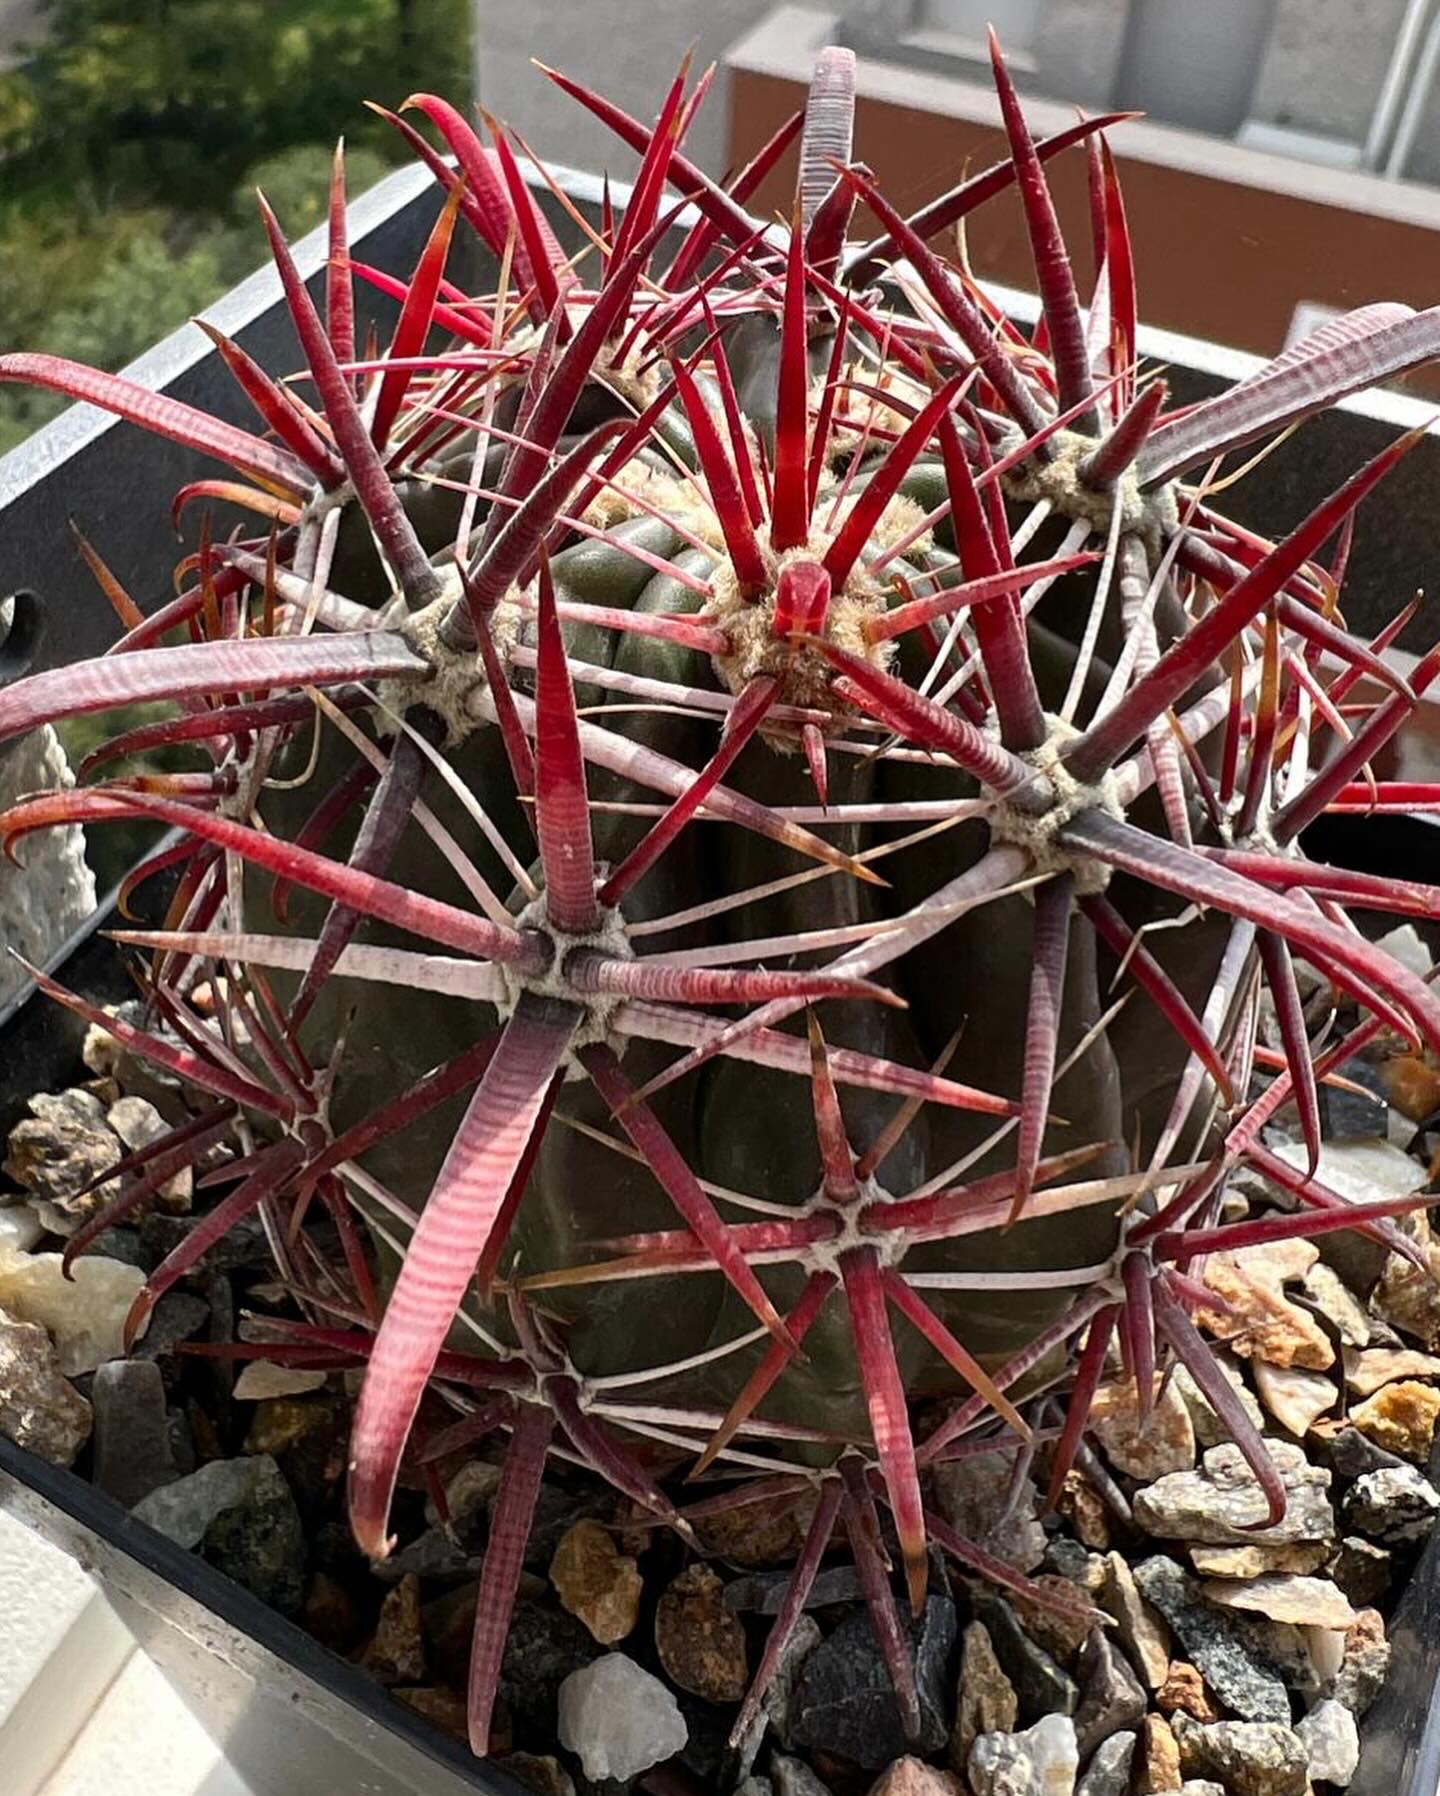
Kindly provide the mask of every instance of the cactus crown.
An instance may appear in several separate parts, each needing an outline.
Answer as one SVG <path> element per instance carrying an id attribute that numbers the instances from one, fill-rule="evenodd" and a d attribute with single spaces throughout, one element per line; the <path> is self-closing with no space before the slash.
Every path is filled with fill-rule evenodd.
<path id="1" fill-rule="evenodd" d="M 0 374 L 91 400 L 229 466 L 175 501 L 239 504 L 263 529 L 197 543 L 173 600 L 145 618 L 82 544 L 126 631 L 109 657 L 0 692 L 0 735 L 137 700 L 173 700 L 176 714 L 106 741 L 72 789 L 28 797 L 0 820 L 8 850 L 33 828 L 146 817 L 181 832 L 130 884 L 179 868 L 165 928 L 119 932 L 145 951 L 146 1021 L 108 1019 L 43 977 L 44 987 L 201 1094 L 195 1119 L 125 1163 L 126 1191 L 70 1241 L 70 1256 L 221 1138 L 243 1142 L 231 1189 L 148 1281 L 130 1329 L 238 1218 L 261 1212 L 301 1319 L 265 1319 L 247 1352 L 314 1367 L 364 1363 L 348 1486 L 356 1539 L 382 1556 L 396 1474 L 491 1435 L 505 1438 L 470 1674 L 472 1740 L 481 1751 L 545 1455 L 566 1452 L 687 1539 L 702 1515 L 772 1496 L 807 1506 L 806 1544 L 734 1737 L 744 1738 L 839 1518 L 849 1534 L 907 1723 L 919 1715 L 876 1505 L 888 1511 L 913 1607 L 924 1599 L 928 1539 L 974 1572 L 1026 1584 L 925 1510 L 927 1469 L 980 1443 L 1047 1452 L 1053 1497 L 1079 1450 L 1090 1397 L 1116 1349 L 1147 1407 L 1165 1366 L 1182 1361 L 1225 1421 L 1279 1516 L 1283 1485 L 1192 1321 L 1204 1254 L 1286 1234 L 1358 1226 L 1405 1252 L 1396 1203 L 1347 1204 L 1317 1181 L 1320 1082 L 1382 1028 L 1440 1047 L 1440 1006 L 1429 984 L 1362 938 L 1344 907 L 1433 915 L 1440 892 L 1308 862 L 1300 832 L 1327 808 L 1399 809 L 1417 798 L 1368 772 L 1440 665 L 1432 653 L 1407 681 L 1337 611 L 1353 511 L 1414 440 L 1388 447 L 1278 543 L 1259 540 L 1212 508 L 1207 470 L 1227 453 L 1440 349 L 1437 317 L 1374 306 L 1325 327 L 1228 393 L 1177 412 L 1137 360 L 1133 261 L 1104 117 L 1034 143 L 997 48 L 993 65 L 1010 155 L 907 220 L 852 158 L 853 74 L 847 52 L 823 53 L 808 107 L 723 187 L 685 160 L 682 139 L 707 86 L 679 72 L 652 127 L 552 73 L 640 156 L 634 187 L 567 258 L 497 125 L 488 144 L 441 99 L 411 98 L 453 158 L 390 114 L 448 196 L 408 282 L 351 261 L 338 159 L 322 309 L 312 302 L 273 214 L 261 209 L 308 373 L 285 384 L 210 332 L 264 426 L 257 434 L 44 355 L 0 356 Z M 1029 338 L 933 240 L 1013 183 L 1033 242 L 1042 321 Z M 1088 155 L 1096 282 L 1082 308 L 1043 168 L 1067 149 Z M 1295 1195 L 1295 1214 L 1221 1222 L 1226 1178 L 1249 1162 Z M 183 740 L 208 756 L 204 773 L 93 778 L 117 755 Z M 744 203 L 798 139 L 800 175 L 789 225 L 757 228 Z M 1297 958 L 1361 1019 L 1323 1047 L 1301 1002 Z M 462 224 L 503 270 L 496 290 L 473 297 L 444 273 Z M 383 355 L 355 343 L 354 277 L 400 301 Z M 1260 1128 L 1290 1104 L 1311 1152 L 1304 1172 L 1268 1152 Z M 306 1251 L 300 1222 L 315 1204 L 337 1225 L 338 1264 Z M 195 1008 L 202 977 L 218 996 L 218 1020 Z M 1256 1045 L 1266 1001 L 1281 1048 Z M 462 1417 L 438 1427 L 428 1388 Z M 851 241 L 864 210 L 882 235 Z"/>

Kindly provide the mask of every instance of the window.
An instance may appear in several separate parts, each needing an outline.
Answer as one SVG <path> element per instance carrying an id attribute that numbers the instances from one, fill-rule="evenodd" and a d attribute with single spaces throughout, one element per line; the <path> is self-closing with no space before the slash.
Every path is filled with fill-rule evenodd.
<path id="1" fill-rule="evenodd" d="M 1244 122 L 1274 18 L 1274 0 L 1207 0 L 1203 6 L 1192 0 L 1138 0 L 1130 9 L 1116 93 L 1117 104 L 1140 108 L 1156 120 L 1222 136 L 1233 136 Z"/>
<path id="2" fill-rule="evenodd" d="M 916 23 L 921 32 L 936 33 L 983 45 L 990 25 L 994 25 L 1009 53 L 1023 53 L 1030 48 L 1039 19 L 1042 0 L 981 0 L 921 0 Z"/>

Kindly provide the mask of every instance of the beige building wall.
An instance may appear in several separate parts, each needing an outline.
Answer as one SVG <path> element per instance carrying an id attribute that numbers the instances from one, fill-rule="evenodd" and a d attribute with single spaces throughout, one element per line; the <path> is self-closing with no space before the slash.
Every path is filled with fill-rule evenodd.
<path id="1" fill-rule="evenodd" d="M 34 41 L 42 34 L 45 0 L 0 0 L 0 73 L 12 67 L 20 60 L 19 52 L 24 45 Z"/>
<path id="2" fill-rule="evenodd" d="M 719 59 L 726 48 L 769 10 L 770 0 L 474 0 L 475 86 L 482 104 L 515 125 L 542 159 L 631 178 L 636 160 L 603 126 L 538 73 L 530 61 L 536 57 L 582 80 L 635 115 L 651 121 L 686 49 L 694 46 L 697 69 Z M 713 89 L 686 140 L 686 154 L 712 174 L 723 172 L 728 104 L 725 72 L 719 69 Z"/>

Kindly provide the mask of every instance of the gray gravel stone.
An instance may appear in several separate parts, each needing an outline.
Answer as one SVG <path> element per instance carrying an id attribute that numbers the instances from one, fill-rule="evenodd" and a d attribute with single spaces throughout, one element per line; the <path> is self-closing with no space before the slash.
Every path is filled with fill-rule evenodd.
<path id="1" fill-rule="evenodd" d="M 1343 1510 L 1346 1526 L 1361 1535 L 1392 1544 L 1418 1541 L 1427 1537 L 1440 1511 L 1440 1493 L 1414 1466 L 1398 1465 L 1367 1473 L 1357 1479 L 1344 1499 Z"/>
<path id="2" fill-rule="evenodd" d="M 780 1744 L 788 1748 L 793 1744 L 790 1731 L 790 1707 L 801 1670 L 810 1653 L 821 1643 L 822 1631 L 812 1616 L 801 1614 L 782 1651 L 772 1679 L 762 1700 L 763 1711 Z"/>
<path id="3" fill-rule="evenodd" d="M 406 1576 L 413 1574 L 437 1584 L 477 1576 L 483 1565 L 483 1554 L 468 1552 L 462 1544 L 458 1545 L 450 1533 L 440 1527 L 431 1527 L 372 1568 L 372 1574 L 385 1584 L 397 1584 Z"/>
<path id="4" fill-rule="evenodd" d="M 1356 1607 L 1368 1607 L 1379 1601 L 1388 1589 L 1394 1572 L 1393 1556 L 1388 1550 L 1358 1536 L 1346 1536 L 1341 1543 L 1339 1555 L 1332 1570 L 1333 1579 Z"/>
<path id="5" fill-rule="evenodd" d="M 624 1654 L 609 1653 L 566 1678 L 559 1691 L 559 1738 L 562 1745 L 578 1755 L 587 1778 L 627 1780 L 678 1753 L 687 1743 L 688 1729 L 674 1697 L 663 1683 Z"/>
<path id="6" fill-rule="evenodd" d="M 1114 1733 L 1098 1746 L 1078 1786 L 1077 1796 L 1128 1796 L 1137 1737 L 1134 1731 Z"/>
<path id="7" fill-rule="evenodd" d="M 95 1445 L 93 1479 L 97 1487 L 129 1509 L 160 1487 L 175 1482 L 180 1475 L 175 1462 L 163 1379 L 158 1366 L 146 1360 L 114 1360 L 99 1367 L 94 1376 L 92 1399 L 95 1415 Z"/>
<path id="8" fill-rule="evenodd" d="M 1081 1649 L 1076 1670 L 1082 1693 L 1074 1718 L 1080 1756 L 1083 1761 L 1105 1740 L 1120 1730 L 1135 1727 L 1144 1718 L 1148 1704 L 1145 1690 L 1125 1657 L 1101 1628 L 1094 1628 Z"/>
<path id="9" fill-rule="evenodd" d="M 726 1586 L 723 1601 L 726 1609 L 738 1613 L 752 1612 L 773 1616 L 779 1613 L 792 1581 L 790 1572 L 772 1574 L 754 1574 L 734 1579 Z M 842 1565 L 823 1569 L 814 1579 L 806 1596 L 804 1608 L 810 1610 L 862 1600 L 864 1592 L 857 1571 L 852 1565 Z"/>
<path id="10" fill-rule="evenodd" d="M 1081 1543 L 1063 1536 L 1057 1536 L 1048 1543 L 1044 1559 L 1046 1569 L 1068 1578 L 1077 1583 L 1083 1583 L 1088 1574 L 1090 1553 Z"/>
<path id="11" fill-rule="evenodd" d="M 157 1108 L 146 1099 L 137 1095 L 126 1095 L 117 1100 L 106 1113 L 106 1122 L 129 1151 L 136 1152 L 159 1141 L 169 1133 L 169 1126 Z M 194 1171 L 188 1166 L 182 1168 L 162 1184 L 151 1201 L 168 1210 L 184 1212 L 189 1210 L 193 1194 Z"/>
<path id="12" fill-rule="evenodd" d="M 1352 1480 L 1378 1470 L 1400 1466 L 1407 1463 L 1397 1455 L 1389 1453 L 1352 1426 L 1344 1426 L 1330 1436 L 1319 1430 L 1314 1437 L 1322 1455 L 1337 1477 Z"/>
<path id="13" fill-rule="evenodd" d="M 295 1500 L 275 1460 L 266 1454 L 211 1462 L 189 1476 L 153 1491 L 136 1506 L 132 1514 L 187 1549 L 198 1549 L 217 1568 L 284 1613 L 296 1612 L 303 1601 L 306 1554 L 304 1530 Z"/>
<path id="14" fill-rule="evenodd" d="M 1359 1735 L 1355 1716 L 1344 1704 L 1334 1699 L 1321 1700 L 1297 1725 L 1295 1731 L 1306 1751 L 1308 1775 L 1312 1781 L 1322 1781 L 1343 1787 L 1349 1784 L 1357 1769 L 1359 1756 Z"/>
<path id="15" fill-rule="evenodd" d="M 172 1289 L 162 1295 L 152 1314 L 145 1335 L 135 1346 L 130 1357 L 136 1360 L 153 1361 L 159 1365 L 168 1388 L 178 1384 L 182 1363 L 176 1350 L 181 1343 L 197 1336 L 206 1327 L 211 1315 L 211 1305 L 195 1293 Z"/>
<path id="16" fill-rule="evenodd" d="M 1230 1441 L 1230 1432 L 1206 1397 L 1202 1394 L 1184 1365 L 1176 1365 L 1171 1380 L 1189 1412 L 1198 1443 L 1207 1449 Z M 1222 1351 L 1214 1356 L 1214 1364 L 1234 1389 L 1239 1400 L 1257 1429 L 1264 1426 L 1263 1412 L 1233 1356 Z"/>
<path id="17" fill-rule="evenodd" d="M 1068 1717 L 1054 1714 L 1043 1717 L 1025 1732 L 982 1734 L 972 1747 L 968 1763 L 969 1782 L 976 1796 L 1072 1796 L 1079 1762 L 1074 1722 Z"/>
<path id="18" fill-rule="evenodd" d="M 797 1758 L 777 1754 L 771 1760 L 771 1775 L 776 1796 L 831 1796 L 830 1789 L 805 1762 Z"/>
<path id="19" fill-rule="evenodd" d="M 1122 1554 L 1113 1551 L 1106 1556 L 1106 1579 L 1099 1596 L 1100 1605 L 1116 1620 L 1118 1636 L 1147 1689 L 1156 1691 L 1166 1679 L 1171 1658 L 1171 1641 L 1168 1628 L 1156 1610 L 1141 1595 L 1128 1561 Z"/>
<path id="20" fill-rule="evenodd" d="M 921 1733 L 915 1742 L 905 1740 L 891 1680 L 868 1613 L 862 1610 L 843 1622 L 805 1658 L 789 1707 L 789 1728 L 797 1744 L 838 1753 L 876 1771 L 912 1749 L 928 1754 L 941 1750 L 950 1737 L 949 1676 L 956 1631 L 955 1605 L 948 1597 L 930 1596 L 919 1626 L 909 1631 L 915 1653 L 915 1681 L 921 1709 Z"/>
<path id="21" fill-rule="evenodd" d="M 1383 1620 L 1376 1610 L 1361 1611 L 1356 1623 L 1346 1634 L 1342 1661 L 1334 1676 L 1320 1694 L 1337 1700 L 1358 1716 L 1364 1715 L 1379 1694 L 1389 1670 L 1393 1650 L 1385 1634 Z"/>
<path id="22" fill-rule="evenodd" d="M 1289 1725 L 1272 1722 L 1225 1721 L 1202 1725 L 1181 1712 L 1172 1722 L 1184 1773 L 1217 1780 L 1233 1796 L 1307 1796 L 1307 1752 L 1301 1740 Z"/>
<path id="23" fill-rule="evenodd" d="M 1010 1454 L 992 1453 L 941 1464 L 934 1471 L 936 1502 L 943 1516 L 963 1537 L 1024 1573 L 1033 1571 L 1041 1564 L 1047 1543 L 1039 1521 L 1039 1494 L 1033 1480 L 1026 1480 L 1015 1503 L 1010 1503 L 1014 1461 Z"/>
<path id="24" fill-rule="evenodd" d="M 1286 1514 L 1273 1526 L 1260 1526 L 1268 1510 L 1263 1491 L 1235 1445 L 1222 1445 L 1205 1452 L 1200 1470 L 1168 1474 L 1136 1493 L 1134 1501 L 1135 1522 L 1154 1536 L 1208 1544 L 1245 1544 L 1327 1540 L 1335 1537 L 1335 1517 L 1327 1494 L 1331 1473 L 1310 1463 L 1298 1446 L 1275 1439 L 1266 1443 L 1287 1492 Z"/>
<path id="25" fill-rule="evenodd" d="M 500 1696 L 516 1725 L 534 1737 L 555 1738 L 559 1690 L 572 1673 L 592 1663 L 599 1655 L 592 1637 L 579 1621 L 549 1604 L 523 1594 L 516 1604 L 506 1642 L 500 1682 Z M 424 1628 L 434 1658 L 439 1658 L 451 1684 L 463 1688 L 469 1662 L 476 1600 L 476 1586 L 467 1584 L 425 1605 Z"/>
<path id="26" fill-rule="evenodd" d="M 58 1357 L 46 1330 L 36 1324 L 20 1321 L 0 1310 L 0 1432 L 24 1449 L 55 1465 L 70 1466 L 91 1434 L 92 1406 L 62 1374 Z"/>
<path id="27" fill-rule="evenodd" d="M 1288 1723 L 1291 1711 L 1286 1684 L 1270 1658 L 1257 1646 L 1257 1631 L 1244 1617 L 1219 1611 L 1204 1601 L 1198 1582 L 1173 1560 L 1157 1555 L 1135 1567 L 1135 1580 L 1142 1594 L 1163 1614 L 1214 1695 L 1238 1715 L 1249 1721 Z"/>

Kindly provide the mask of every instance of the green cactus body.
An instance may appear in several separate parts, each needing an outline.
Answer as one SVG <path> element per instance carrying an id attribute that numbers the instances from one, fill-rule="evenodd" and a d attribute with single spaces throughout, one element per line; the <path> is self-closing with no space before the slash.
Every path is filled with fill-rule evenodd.
<path id="1" fill-rule="evenodd" d="M 959 919 L 903 961 L 896 983 L 907 1009 L 849 1002 L 826 1006 L 826 1041 L 919 1069 L 934 1063 L 959 1031 L 946 1071 L 962 1082 L 1013 1096 L 1020 1090 L 1030 920 L 1023 893 Z M 648 1170 L 596 1136 L 623 1140 L 600 1099 L 581 1081 L 563 1083 L 514 1226 L 505 1271 L 514 1278 L 559 1273 L 605 1256 L 598 1243 L 673 1227 L 673 1209 Z M 772 1205 L 802 1211 L 817 1198 L 821 1168 L 802 1086 L 762 1067 L 725 1059 L 663 1090 L 654 1101 L 667 1132 L 704 1180 Z M 686 1360 L 753 1333 L 753 1319 L 718 1274 L 544 1287 L 538 1299 L 564 1325 L 567 1351 L 580 1371 L 598 1378 Z M 666 950 L 858 927 L 902 914 L 984 853 L 987 831 L 977 819 L 877 860 L 883 888 L 829 873 L 663 936 Z M 474 1007 L 389 987 L 324 994 L 311 1027 L 324 1040 L 353 1006 L 334 1121 L 344 1127 L 392 1088 L 472 1045 L 489 1023 Z M 557 598 L 642 612 L 696 615 L 705 597 L 674 573 L 656 573 L 636 548 L 701 581 L 713 574 L 715 552 L 684 547 L 664 520 L 643 514 L 612 525 L 605 540 L 578 538 L 551 559 Z M 764 887 L 806 869 L 794 852 L 729 824 L 692 825 L 625 899 L 627 921 L 645 923 L 727 893 Z M 1099 1207 L 1056 1226 L 1038 1220 L 913 1250 L 907 1264 L 924 1273 L 1058 1274 L 1103 1260 L 1115 1245 L 1115 1216 Z M 864 1442 L 870 1425 L 849 1327 L 833 1299 L 761 1408 L 775 1420 L 812 1421 L 818 1413 L 838 1439 Z M 875 1196 L 917 1191 L 968 1159 L 962 1178 L 980 1177 L 1005 1165 L 1009 1139 L 976 1156 L 997 1121 L 931 1104 L 922 1108 L 872 1179 Z M 929 1292 L 930 1307 L 985 1364 L 999 1364 L 1060 1313 L 1073 1293 L 1060 1277 L 1045 1291 Z M 707 656 L 672 642 L 578 623 L 561 626 L 576 663 L 705 691 L 724 690 Z M 1102 1039 L 1059 1080 L 1046 1152 L 1122 1137 L 1122 1101 L 1113 1051 Z M 837 804 L 974 796 L 970 777 L 935 764 L 830 753 L 830 801 Z M 424 1200 L 464 1108 L 457 1098 L 366 1158 L 371 1173 L 409 1202 Z M 728 779 L 736 789 L 770 807 L 814 803 L 810 775 L 793 745 L 761 738 L 749 744 Z M 654 803 L 654 792 L 599 769 L 590 778 L 599 865 L 616 866 L 650 822 L 605 805 Z M 704 764 L 716 732 L 703 716 L 640 708 L 626 718 L 625 735 L 693 768 Z M 666 1379 L 673 1400 L 726 1408 L 754 1366 L 758 1343 Z M 1100 1014 L 1094 954 L 1077 928 L 1064 997 L 1062 1059 Z M 462 749 L 455 769 L 485 804 L 510 789 L 496 730 L 483 728 Z M 392 873 L 410 888 L 454 897 L 456 877 L 421 833 L 411 830 Z M 908 1382 L 933 1393 L 965 1387 L 908 1323 L 896 1318 L 897 1347 Z M 851 1087 L 841 1101 L 856 1152 L 880 1134 L 898 1107 L 894 1096 Z M 942 502 L 945 478 L 937 463 L 920 463 L 899 489 L 923 514 Z M 805 1284 L 803 1266 L 764 1267 L 761 1281 L 783 1314 Z M 881 823 L 830 832 L 837 847 L 862 855 L 903 833 Z M 741 363 L 752 402 L 775 363 L 774 333 L 757 333 L 756 364 Z M 626 1070 L 642 1085 L 672 1057 L 657 1048 L 630 1044 Z M 432 776 L 424 796 L 452 832 L 465 828 L 459 802 Z M 518 855 L 530 850 L 514 804 L 506 805 L 503 830 Z M 312 933 L 324 907 L 301 895 L 293 927 Z M 1124 1169 L 1118 1145 L 1095 1158 L 1095 1177 Z M 624 693 L 587 692 L 577 667 L 581 699 L 633 707 Z M 266 808 L 279 828 L 298 805 L 291 796 Z M 401 934 L 369 922 L 362 939 L 400 943 Z M 776 961 L 790 968 L 822 963 L 829 950 Z M 1059 679 L 1074 649 L 1053 637 Z M 984 988 L 968 989 L 965 969 L 986 968 Z M 912 574 L 945 554 L 913 551 Z M 796 1445 L 800 1459 L 826 1458 L 826 1449 Z M 482 867 L 500 885 L 504 874 L 492 855 Z M 491 1311 L 486 1323 L 508 1333 L 503 1315 Z"/>

